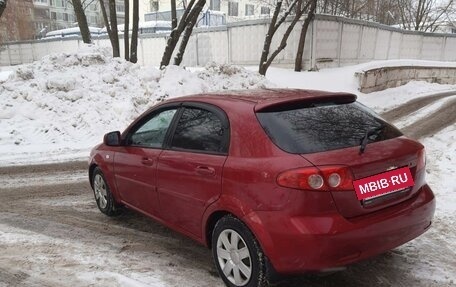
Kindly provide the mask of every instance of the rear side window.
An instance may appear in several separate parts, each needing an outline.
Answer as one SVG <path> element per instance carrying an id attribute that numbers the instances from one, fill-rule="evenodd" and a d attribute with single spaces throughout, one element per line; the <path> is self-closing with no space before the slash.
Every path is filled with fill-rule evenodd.
<path id="1" fill-rule="evenodd" d="M 260 112 L 256 114 L 262 126 L 273 142 L 282 149 L 288 152 L 302 154 L 319 152 L 357 146 L 360 144 L 367 131 L 378 130 L 369 136 L 369 142 L 374 142 L 381 141 L 397 137 L 402 135 L 398 129 L 387 123 L 372 111 L 358 102 L 354 102 L 347 104 L 338 104 L 328 103 L 306 107 L 283 109 L 278 111 Z"/>
<path id="2" fill-rule="evenodd" d="M 172 148 L 184 149 L 188 150 L 215 153 L 227 153 L 228 130 L 224 128 L 222 120 L 217 114 L 207 110 L 199 108 L 187 107 L 183 112 L 177 124 L 171 145 Z"/>

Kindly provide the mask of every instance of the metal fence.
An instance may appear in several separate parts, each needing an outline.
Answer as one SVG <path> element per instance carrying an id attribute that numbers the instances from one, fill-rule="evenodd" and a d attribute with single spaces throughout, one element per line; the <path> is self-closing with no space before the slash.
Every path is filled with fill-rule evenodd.
<path id="1" fill-rule="evenodd" d="M 305 69 L 346 66 L 375 60 L 398 59 L 415 59 L 445 61 L 456 61 L 456 35 L 406 31 L 375 23 L 325 15 L 317 15 L 309 28 L 304 53 L 303 61 Z M 264 38 L 268 27 L 269 19 L 261 19 L 230 23 L 226 26 L 204 29 L 196 29 L 189 42 L 184 57 L 183 64 L 187 66 L 201 66 L 211 61 L 243 65 L 257 65 L 260 59 Z M 63 39 L 56 39 L 25 42 L 7 43 L 0 46 L 0 66 L 13 65 L 31 62 L 51 53 L 62 52 L 76 52 L 83 42 L 79 39 Z M 139 63 L 143 65 L 159 65 L 167 40 L 166 35 L 155 34 L 147 35 L 142 34 L 139 40 L 138 55 Z M 299 22 L 289 38 L 287 48 L 274 60 L 274 65 L 283 66 L 293 66 L 300 33 L 300 27 Z M 93 39 L 96 44 L 109 47 L 111 42 L 105 37 Z M 277 47 L 286 26 L 280 28 L 271 48 Z"/>

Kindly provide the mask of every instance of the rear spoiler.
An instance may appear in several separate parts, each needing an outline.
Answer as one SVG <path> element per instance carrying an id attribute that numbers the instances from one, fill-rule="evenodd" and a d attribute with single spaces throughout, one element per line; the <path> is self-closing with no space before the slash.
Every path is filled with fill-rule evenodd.
<path id="1" fill-rule="evenodd" d="M 349 93 L 326 93 L 324 94 L 319 94 L 310 96 L 306 94 L 302 96 L 297 95 L 285 98 L 281 98 L 269 100 L 256 104 L 254 108 L 255 112 L 267 112 L 283 110 L 294 108 L 310 106 L 313 104 L 327 103 L 342 104 L 351 103 L 357 100 L 357 96 Z"/>

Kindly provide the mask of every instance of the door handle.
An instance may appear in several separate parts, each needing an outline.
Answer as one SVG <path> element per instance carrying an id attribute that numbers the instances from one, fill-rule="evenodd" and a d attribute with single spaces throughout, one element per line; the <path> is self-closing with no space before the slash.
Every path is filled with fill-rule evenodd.
<path id="1" fill-rule="evenodd" d="M 143 159 L 142 157 L 141 163 L 144 165 L 148 166 L 152 166 L 154 162 L 152 159 L 144 157 Z"/>
<path id="2" fill-rule="evenodd" d="M 211 167 L 203 166 L 199 166 L 197 167 L 196 168 L 196 172 L 201 175 L 206 175 L 215 176 L 215 169 Z"/>

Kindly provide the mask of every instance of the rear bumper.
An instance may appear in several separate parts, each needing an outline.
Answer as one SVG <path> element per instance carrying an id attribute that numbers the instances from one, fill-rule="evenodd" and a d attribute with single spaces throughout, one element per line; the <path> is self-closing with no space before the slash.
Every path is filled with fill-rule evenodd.
<path id="1" fill-rule="evenodd" d="M 285 212 L 254 212 L 247 215 L 244 219 L 253 230 L 275 270 L 279 273 L 286 274 L 316 271 L 323 271 L 353 263 L 385 252 L 401 245 L 419 236 L 429 228 L 435 211 L 435 200 L 432 190 L 426 185 L 412 198 L 399 204 L 374 213 L 357 218 L 347 219 L 337 213 L 316 217 L 301 216 L 297 217 L 291 217 Z"/>

